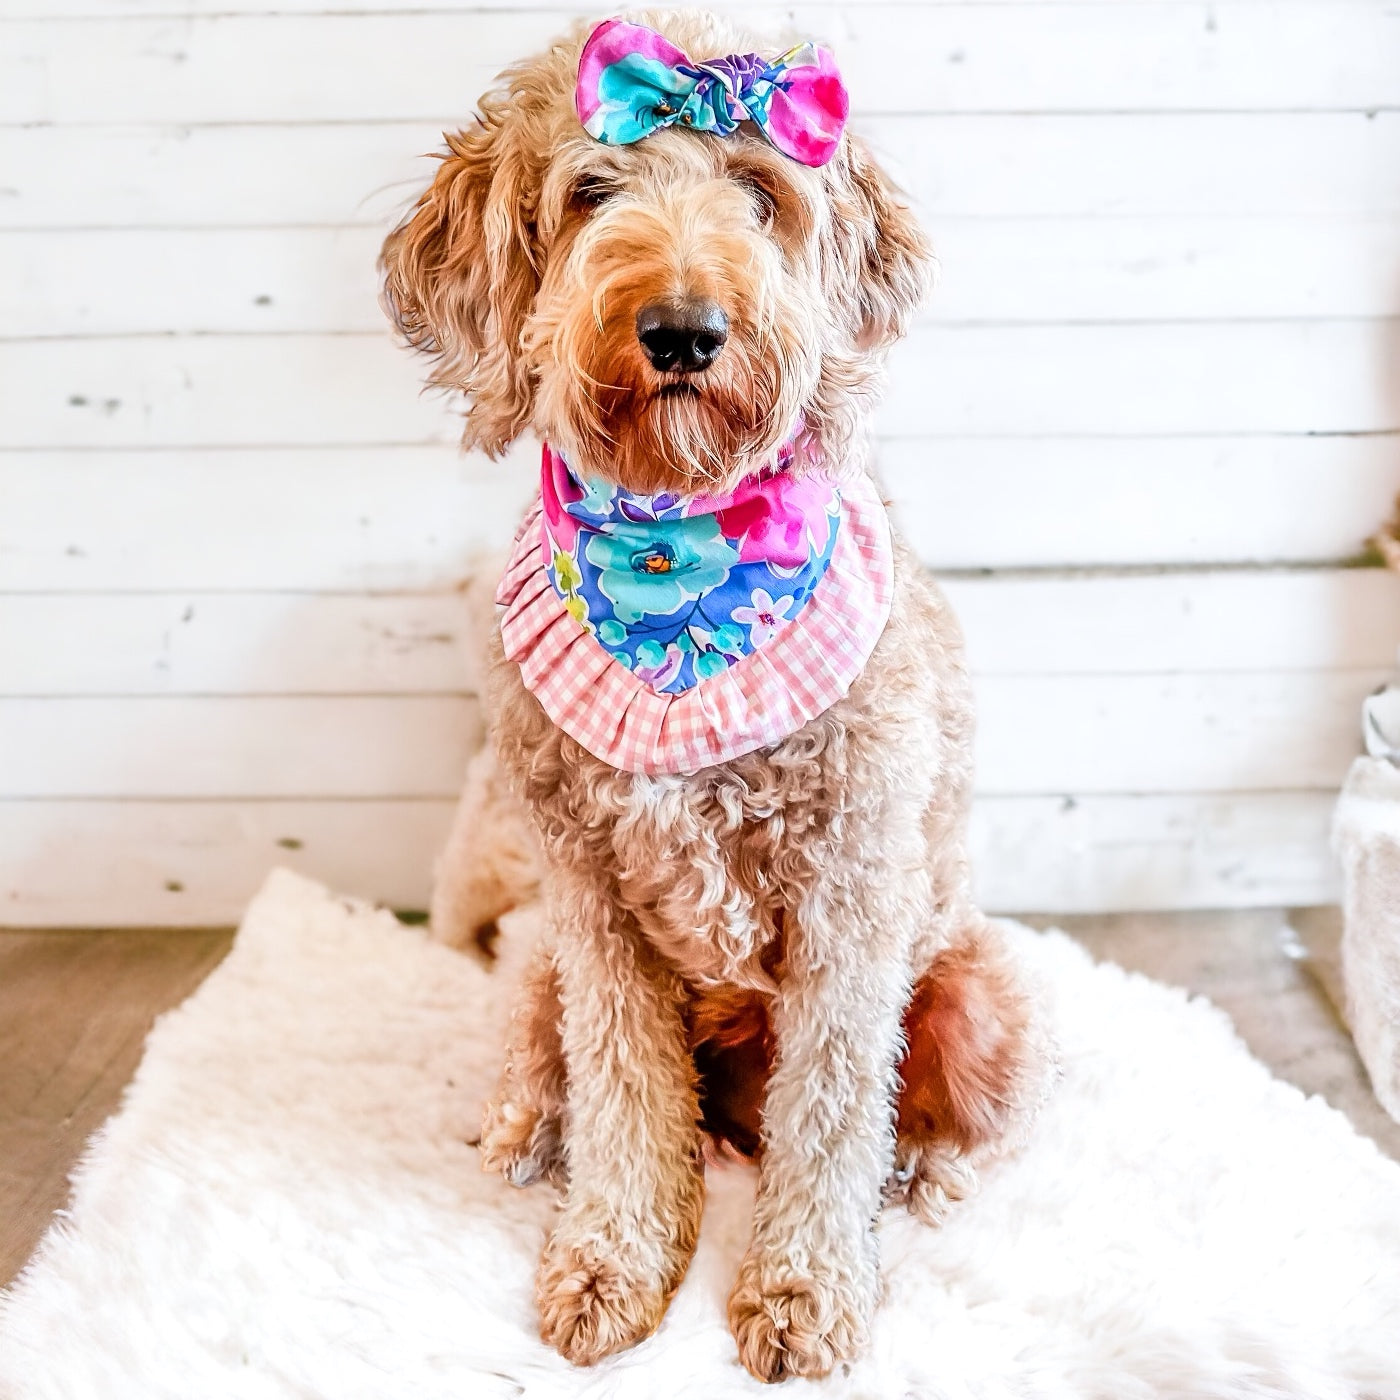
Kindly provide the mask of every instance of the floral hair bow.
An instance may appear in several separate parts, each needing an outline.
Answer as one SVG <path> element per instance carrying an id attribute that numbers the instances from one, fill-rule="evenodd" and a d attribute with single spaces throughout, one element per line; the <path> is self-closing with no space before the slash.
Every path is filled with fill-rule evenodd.
<path id="1" fill-rule="evenodd" d="M 832 159 L 848 114 L 848 95 L 830 52 L 808 42 L 771 61 L 753 53 L 732 55 L 697 64 L 657 31 L 614 18 L 594 29 L 581 54 L 576 92 L 577 115 L 592 138 L 607 144 L 631 144 L 666 126 L 679 125 L 720 135 L 731 135 L 743 120 L 752 120 L 779 151 L 806 166 L 820 166 Z"/>

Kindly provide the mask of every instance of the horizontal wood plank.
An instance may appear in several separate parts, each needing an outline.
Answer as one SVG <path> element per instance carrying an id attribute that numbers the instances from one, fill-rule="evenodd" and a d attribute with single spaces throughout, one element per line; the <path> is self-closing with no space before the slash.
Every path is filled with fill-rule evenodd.
<path id="1" fill-rule="evenodd" d="M 1216 217 L 1028 218 L 962 218 L 933 211 L 926 217 L 941 273 L 928 313 L 934 321 L 1075 321 L 1196 320 L 1378 317 L 1400 315 L 1400 279 L 1395 272 L 1400 219 L 1388 215 Z"/>
<path id="2" fill-rule="evenodd" d="M 11 926 L 205 926 L 234 924 L 272 866 L 288 865 L 339 889 L 401 908 L 427 908 L 432 860 L 446 838 L 454 803 L 445 800 L 355 802 L 0 802 L 0 924 Z M 1337 899 L 1340 886 L 1327 845 L 1334 793 L 1279 792 L 1263 794 L 978 799 L 972 817 L 972 854 L 978 896 L 991 911 L 1095 912 L 1114 909 L 1203 908 L 1326 903 Z"/>
<path id="3" fill-rule="evenodd" d="M 9 596 L 0 607 L 0 696 L 82 696 L 460 694 L 481 685 L 482 617 L 456 592 L 432 595 L 184 594 L 58 594 Z M 943 584 L 966 634 L 970 665 L 977 675 L 1077 675 L 1381 669 L 1391 664 L 1400 645 L 1400 579 L 1382 569 L 1339 571 L 1240 572 L 1126 576 L 953 578 Z"/>
<path id="4" fill-rule="evenodd" d="M 1387 177 L 1400 165 L 1400 111 L 1337 113 L 988 116 L 873 116 L 856 124 L 910 190 L 930 221 L 947 216 L 1087 217 L 1393 214 L 1400 212 L 1400 183 Z M 286 125 L 0 127 L 0 228 L 247 226 L 360 223 L 381 226 L 405 208 L 436 168 L 421 157 L 442 147 L 441 129 L 458 121 L 450 112 L 435 122 Z M 82 180 L 54 179 L 54 171 L 82 170 Z"/>
<path id="5" fill-rule="evenodd" d="M 62 452 L 0 453 L 0 590 L 199 589 L 349 591 L 429 590 L 449 587 L 466 575 L 477 552 L 506 547 L 538 482 L 539 446 L 523 441 L 505 462 L 492 463 L 479 454 L 463 458 L 455 447 L 285 450 Z"/>
<path id="6" fill-rule="evenodd" d="M 1120 794 L 1254 791 L 1338 787 L 1360 747 L 1360 708 L 1364 698 L 1393 674 L 1393 663 L 1375 669 L 1280 673 L 1219 673 L 1131 676 L 976 676 L 978 792 L 992 795 L 1079 793 Z"/>
<path id="7" fill-rule="evenodd" d="M 1086 913 L 1136 909 L 1240 908 L 1334 903 L 1340 897 L 1340 879 L 1330 848 L 1329 832 L 1336 795 L 1328 791 L 1255 794 L 1037 798 L 979 798 L 972 809 L 971 844 L 975 889 L 985 908 L 1002 912 Z"/>
<path id="8" fill-rule="evenodd" d="M 132 798 L 314 797 L 318 798 L 451 797 L 458 789 L 468 756 L 481 740 L 480 707 L 474 697 L 283 697 L 0 700 L 0 768 L 5 796 Z"/>
<path id="9" fill-rule="evenodd" d="M 1334 561 L 1352 557 L 1386 517 L 1400 488 L 1400 437 L 1325 437 L 1301 435 L 1224 438 L 1146 439 L 1140 437 L 997 440 L 904 438 L 881 444 L 881 471 L 901 526 L 924 560 L 944 569 L 1052 566 Z"/>
<path id="10" fill-rule="evenodd" d="M 941 583 L 963 627 L 971 670 L 978 676 L 1181 674 L 1384 669 L 1394 664 L 1400 647 L 1400 577 L 1381 568 L 1338 571 L 1183 573 L 1154 576 L 998 577 L 946 579 Z"/>
<path id="11" fill-rule="evenodd" d="M 1400 429 L 1400 406 L 1386 371 L 1400 321 L 1328 321 L 1042 326 L 923 326 L 893 352 L 890 395 L 876 422 L 890 436 L 1186 435 L 1384 432 Z M 0 343 L 0 448 L 406 444 L 455 441 L 460 432 L 454 397 L 421 394 L 421 367 L 385 333 L 373 335 L 166 337 Z"/>
<path id="12" fill-rule="evenodd" d="M 1386 356 L 1400 334 L 1400 321 L 1338 322 L 931 327 L 920 328 L 892 353 L 889 397 L 878 420 L 882 433 L 979 435 L 1295 433 L 1386 431 L 1400 426 L 1400 408 L 1386 366 Z"/>
<path id="13" fill-rule="evenodd" d="M 324 697 L 237 697 L 0 699 L 0 764 L 5 796 L 81 798 L 451 797 L 480 723 L 476 701 L 452 696 Z M 991 795 L 1039 795 L 1069 792 L 1126 793 L 1217 792 L 1336 787 L 1358 749 L 1361 700 L 1389 676 L 1388 666 L 1334 671 L 1103 676 L 985 675 L 976 677 L 978 720 L 978 791 Z"/>
<path id="14" fill-rule="evenodd" d="M 0 653 L 7 659 L 0 675 L 0 694 L 15 696 L 106 695 L 210 695 L 459 694 L 479 687 L 483 642 L 473 634 L 466 603 L 460 594 L 374 596 L 255 593 L 251 594 L 73 594 L 11 596 L 0 605 Z"/>
<path id="15" fill-rule="evenodd" d="M 1074 4 L 934 9 L 867 2 L 859 8 L 803 3 L 787 9 L 782 30 L 827 41 L 837 52 L 856 112 L 983 112 L 1366 109 L 1400 104 L 1400 72 L 1394 62 L 1400 18 L 1380 0 L 1279 0 L 1268 6 L 1189 7 L 1173 3 Z M 0 36 L 0 122 L 90 123 L 299 121 L 428 119 L 465 109 L 505 66 L 542 49 L 576 22 L 572 9 L 519 11 L 485 7 L 453 13 L 270 15 L 106 19 L 59 27 L 45 21 L 11 22 Z M 887 56 L 892 42 L 922 56 L 917 78 L 891 84 Z M 257 73 L 257 83 L 230 81 L 234 75 Z"/>
<path id="16" fill-rule="evenodd" d="M 459 583 L 482 552 L 500 551 L 510 539 L 537 480 L 537 447 L 523 441 L 503 463 L 459 456 L 453 447 L 0 453 L 0 592 L 126 590 L 431 591 Z M 1323 563 L 1353 556 L 1387 513 L 1400 487 L 1396 437 L 1206 439 L 1037 440 L 904 439 L 881 444 L 882 473 L 900 525 L 925 561 L 942 569 L 1269 562 Z"/>
<path id="17" fill-rule="evenodd" d="M 427 908 L 432 861 L 447 835 L 454 802 L 442 799 L 364 802 L 0 802 L 0 924 L 11 926 L 224 926 L 238 923 L 248 900 L 273 866 L 286 865 L 327 882 L 333 888 L 408 909 Z"/>
<path id="18" fill-rule="evenodd" d="M 1364 318 L 1400 316 L 1400 279 L 1395 274 L 1400 217 L 1299 217 L 1221 219 L 933 219 L 930 230 L 940 261 L 940 280 L 926 318 L 934 322 L 1016 322 Z M 334 228 L 0 231 L 0 264 L 9 271 L 0 288 L 0 334 L 3 338 L 180 333 L 339 333 L 383 330 L 375 264 L 382 231 L 371 226 Z"/>
<path id="19" fill-rule="evenodd" d="M 460 432 L 447 396 L 423 394 L 421 367 L 391 342 L 387 331 L 374 335 L 198 337 L 0 343 L 0 447 L 328 444 L 451 442 Z"/>

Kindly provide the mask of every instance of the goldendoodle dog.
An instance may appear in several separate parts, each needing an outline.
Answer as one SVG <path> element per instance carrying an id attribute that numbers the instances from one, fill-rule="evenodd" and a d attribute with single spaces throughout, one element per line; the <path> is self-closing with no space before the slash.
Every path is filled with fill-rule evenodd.
<path id="1" fill-rule="evenodd" d="M 1028 992 L 970 895 L 964 844 L 973 719 L 957 627 L 939 593 L 892 532 L 867 464 L 867 437 L 887 352 L 921 304 L 932 266 L 925 238 L 886 175 L 845 127 L 847 98 L 833 55 L 812 43 L 771 47 L 710 14 L 665 12 L 583 28 L 506 73 L 468 128 L 450 136 L 435 179 L 384 246 L 385 304 L 407 342 L 432 356 L 431 380 L 467 395 L 465 442 L 496 455 L 527 431 L 545 442 L 540 488 L 500 584 L 490 690 L 495 759 L 475 764 L 434 905 L 438 935 L 459 943 L 529 890 L 537 848 L 549 927 L 524 983 L 501 1085 L 483 1124 L 482 1161 L 519 1185 L 546 1177 L 563 1188 L 563 1204 L 537 1275 L 541 1335 L 572 1361 L 589 1364 L 652 1333 L 685 1273 L 699 1230 L 707 1143 L 760 1161 L 752 1239 L 728 1304 L 741 1362 L 759 1379 L 822 1375 L 861 1348 L 879 1291 L 875 1220 L 884 1200 L 899 1199 L 932 1221 L 971 1187 L 977 1161 L 1018 1138 L 1042 1095 L 1051 1057 Z M 513 829 L 513 803 L 529 812 L 530 837 Z"/>

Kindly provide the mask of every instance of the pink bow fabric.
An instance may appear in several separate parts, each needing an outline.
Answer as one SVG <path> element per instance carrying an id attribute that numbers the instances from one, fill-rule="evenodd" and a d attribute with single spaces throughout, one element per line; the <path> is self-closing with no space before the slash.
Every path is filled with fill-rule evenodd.
<path id="1" fill-rule="evenodd" d="M 849 97 L 831 53 L 809 41 L 772 60 L 750 52 L 697 63 L 657 31 L 614 18 L 599 25 L 590 35 L 580 58 L 575 102 L 580 120 L 591 137 L 606 144 L 630 144 L 673 124 L 727 137 L 745 120 L 752 121 L 776 148 L 804 166 L 823 166 L 836 151 L 848 115 Z"/>

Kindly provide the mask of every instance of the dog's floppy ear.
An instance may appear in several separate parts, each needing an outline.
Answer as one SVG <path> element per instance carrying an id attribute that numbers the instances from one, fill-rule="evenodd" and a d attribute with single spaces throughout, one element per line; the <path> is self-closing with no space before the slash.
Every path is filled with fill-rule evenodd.
<path id="1" fill-rule="evenodd" d="M 832 222 L 828 235 L 832 266 L 827 269 L 828 286 L 834 282 L 854 312 L 853 337 L 859 349 L 883 349 L 901 337 L 925 299 L 933 281 L 935 265 L 928 241 L 903 198 L 862 143 L 848 133 L 829 167 Z"/>
<path id="2" fill-rule="evenodd" d="M 506 97 L 482 100 L 482 117 L 473 128 L 446 136 L 448 150 L 434 179 L 413 210 L 386 239 L 381 254 L 385 310 L 410 345 L 435 357 L 430 382 L 465 392 L 469 400 L 463 442 L 497 456 L 527 426 L 533 403 L 533 386 L 520 351 L 521 333 L 539 286 L 533 222 L 539 177 L 506 116 Z"/>

